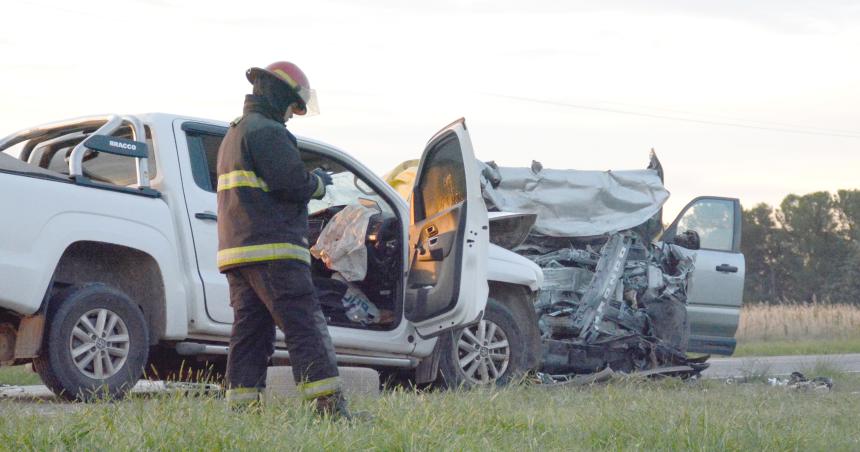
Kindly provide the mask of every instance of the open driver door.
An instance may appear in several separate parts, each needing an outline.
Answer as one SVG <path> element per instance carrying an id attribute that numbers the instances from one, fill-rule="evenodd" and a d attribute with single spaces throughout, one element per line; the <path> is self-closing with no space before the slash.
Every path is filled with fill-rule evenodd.
<path id="1" fill-rule="evenodd" d="M 486 305 L 488 290 L 486 265 L 489 242 L 488 216 L 481 192 L 479 170 L 464 119 L 461 118 L 443 129 L 431 138 L 422 156 L 410 198 L 411 222 L 409 232 L 409 268 L 406 282 L 404 310 L 406 319 L 413 323 L 421 337 L 431 337 L 479 320 Z"/>

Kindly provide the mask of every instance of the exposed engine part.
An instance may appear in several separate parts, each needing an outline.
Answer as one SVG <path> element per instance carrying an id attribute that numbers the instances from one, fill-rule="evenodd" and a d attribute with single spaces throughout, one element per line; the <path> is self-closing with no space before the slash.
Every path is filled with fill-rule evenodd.
<path id="1" fill-rule="evenodd" d="M 570 247 L 569 248 L 561 249 L 557 251 L 541 255 L 532 259 L 536 264 L 542 267 L 553 266 L 561 266 L 564 264 L 596 265 L 600 255 L 590 249 L 583 250 Z"/>
<path id="2" fill-rule="evenodd" d="M 543 268 L 545 278 L 541 295 L 536 307 L 544 340 L 544 358 L 543 371 L 552 374 L 587 374 L 607 368 L 622 372 L 636 372 L 669 366 L 688 366 L 693 376 L 708 366 L 701 360 L 690 360 L 685 355 L 689 334 L 686 306 L 687 283 L 694 266 L 693 258 L 685 256 L 675 244 L 647 244 L 636 231 L 628 230 L 610 235 L 597 254 L 588 245 L 584 250 L 572 247 L 530 257 Z"/>

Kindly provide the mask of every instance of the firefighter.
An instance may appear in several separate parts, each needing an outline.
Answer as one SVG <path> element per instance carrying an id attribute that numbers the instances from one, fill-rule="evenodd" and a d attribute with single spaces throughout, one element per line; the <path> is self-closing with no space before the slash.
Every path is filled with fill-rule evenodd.
<path id="1" fill-rule="evenodd" d="M 227 365 L 227 400 L 232 408 L 258 403 L 264 389 L 268 362 L 274 350 L 275 325 L 284 332 L 297 388 L 307 400 L 312 400 L 317 413 L 339 417 L 350 417 L 342 392 L 334 350 L 311 278 L 308 236 L 308 201 L 323 197 L 332 180 L 328 173 L 320 169 L 308 173 L 300 157 L 296 139 L 285 127 L 292 115 L 303 115 L 310 109 L 313 95 L 307 78 L 297 65 L 287 62 L 276 62 L 264 68 L 250 68 L 245 75 L 253 86 L 253 94 L 246 96 L 242 116 L 232 122 L 219 150 L 217 168 L 218 235 L 219 239 L 218 268 L 228 279 L 234 318 Z"/>

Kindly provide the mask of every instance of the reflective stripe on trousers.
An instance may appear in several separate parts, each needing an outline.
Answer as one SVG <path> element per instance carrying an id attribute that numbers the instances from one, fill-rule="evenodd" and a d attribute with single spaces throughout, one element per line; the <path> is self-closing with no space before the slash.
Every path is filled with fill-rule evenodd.
<path id="1" fill-rule="evenodd" d="M 261 388 L 247 388 L 241 387 L 239 388 L 228 389 L 226 392 L 226 399 L 229 405 L 243 405 L 258 402 L 262 400 L 263 393 Z"/>
<path id="2" fill-rule="evenodd" d="M 312 382 L 307 382 L 296 385 L 298 390 L 304 399 L 313 399 L 333 394 L 341 390 L 342 385 L 341 382 L 340 377 L 332 377 Z"/>
<path id="3" fill-rule="evenodd" d="M 276 260 L 295 260 L 310 264 L 311 260 L 309 250 L 305 247 L 289 243 L 274 243 L 230 248 L 218 251 L 217 256 L 217 264 L 219 268 L 238 264 Z"/>

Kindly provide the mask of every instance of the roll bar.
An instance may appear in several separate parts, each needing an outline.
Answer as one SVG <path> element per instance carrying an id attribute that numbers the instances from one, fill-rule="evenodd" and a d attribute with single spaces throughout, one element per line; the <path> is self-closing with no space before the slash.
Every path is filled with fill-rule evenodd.
<path id="1" fill-rule="evenodd" d="M 146 139 L 144 125 L 139 118 L 128 115 L 106 115 L 100 116 L 87 117 L 46 124 L 17 132 L 0 140 L 0 152 L 10 147 L 27 140 L 36 140 L 37 143 L 56 138 L 57 136 L 99 127 L 74 147 L 69 158 L 69 176 L 78 181 L 85 179 L 83 172 L 83 160 L 87 151 L 92 149 L 87 145 L 90 137 L 98 135 L 108 136 L 121 127 L 128 125 L 131 130 L 133 140 L 140 143 L 145 147 Z M 144 154 L 132 156 L 136 159 L 137 186 L 145 190 L 149 188 L 148 157 Z M 113 152 L 105 149 L 99 149 L 100 152 L 107 152 L 129 157 L 128 153 Z"/>

